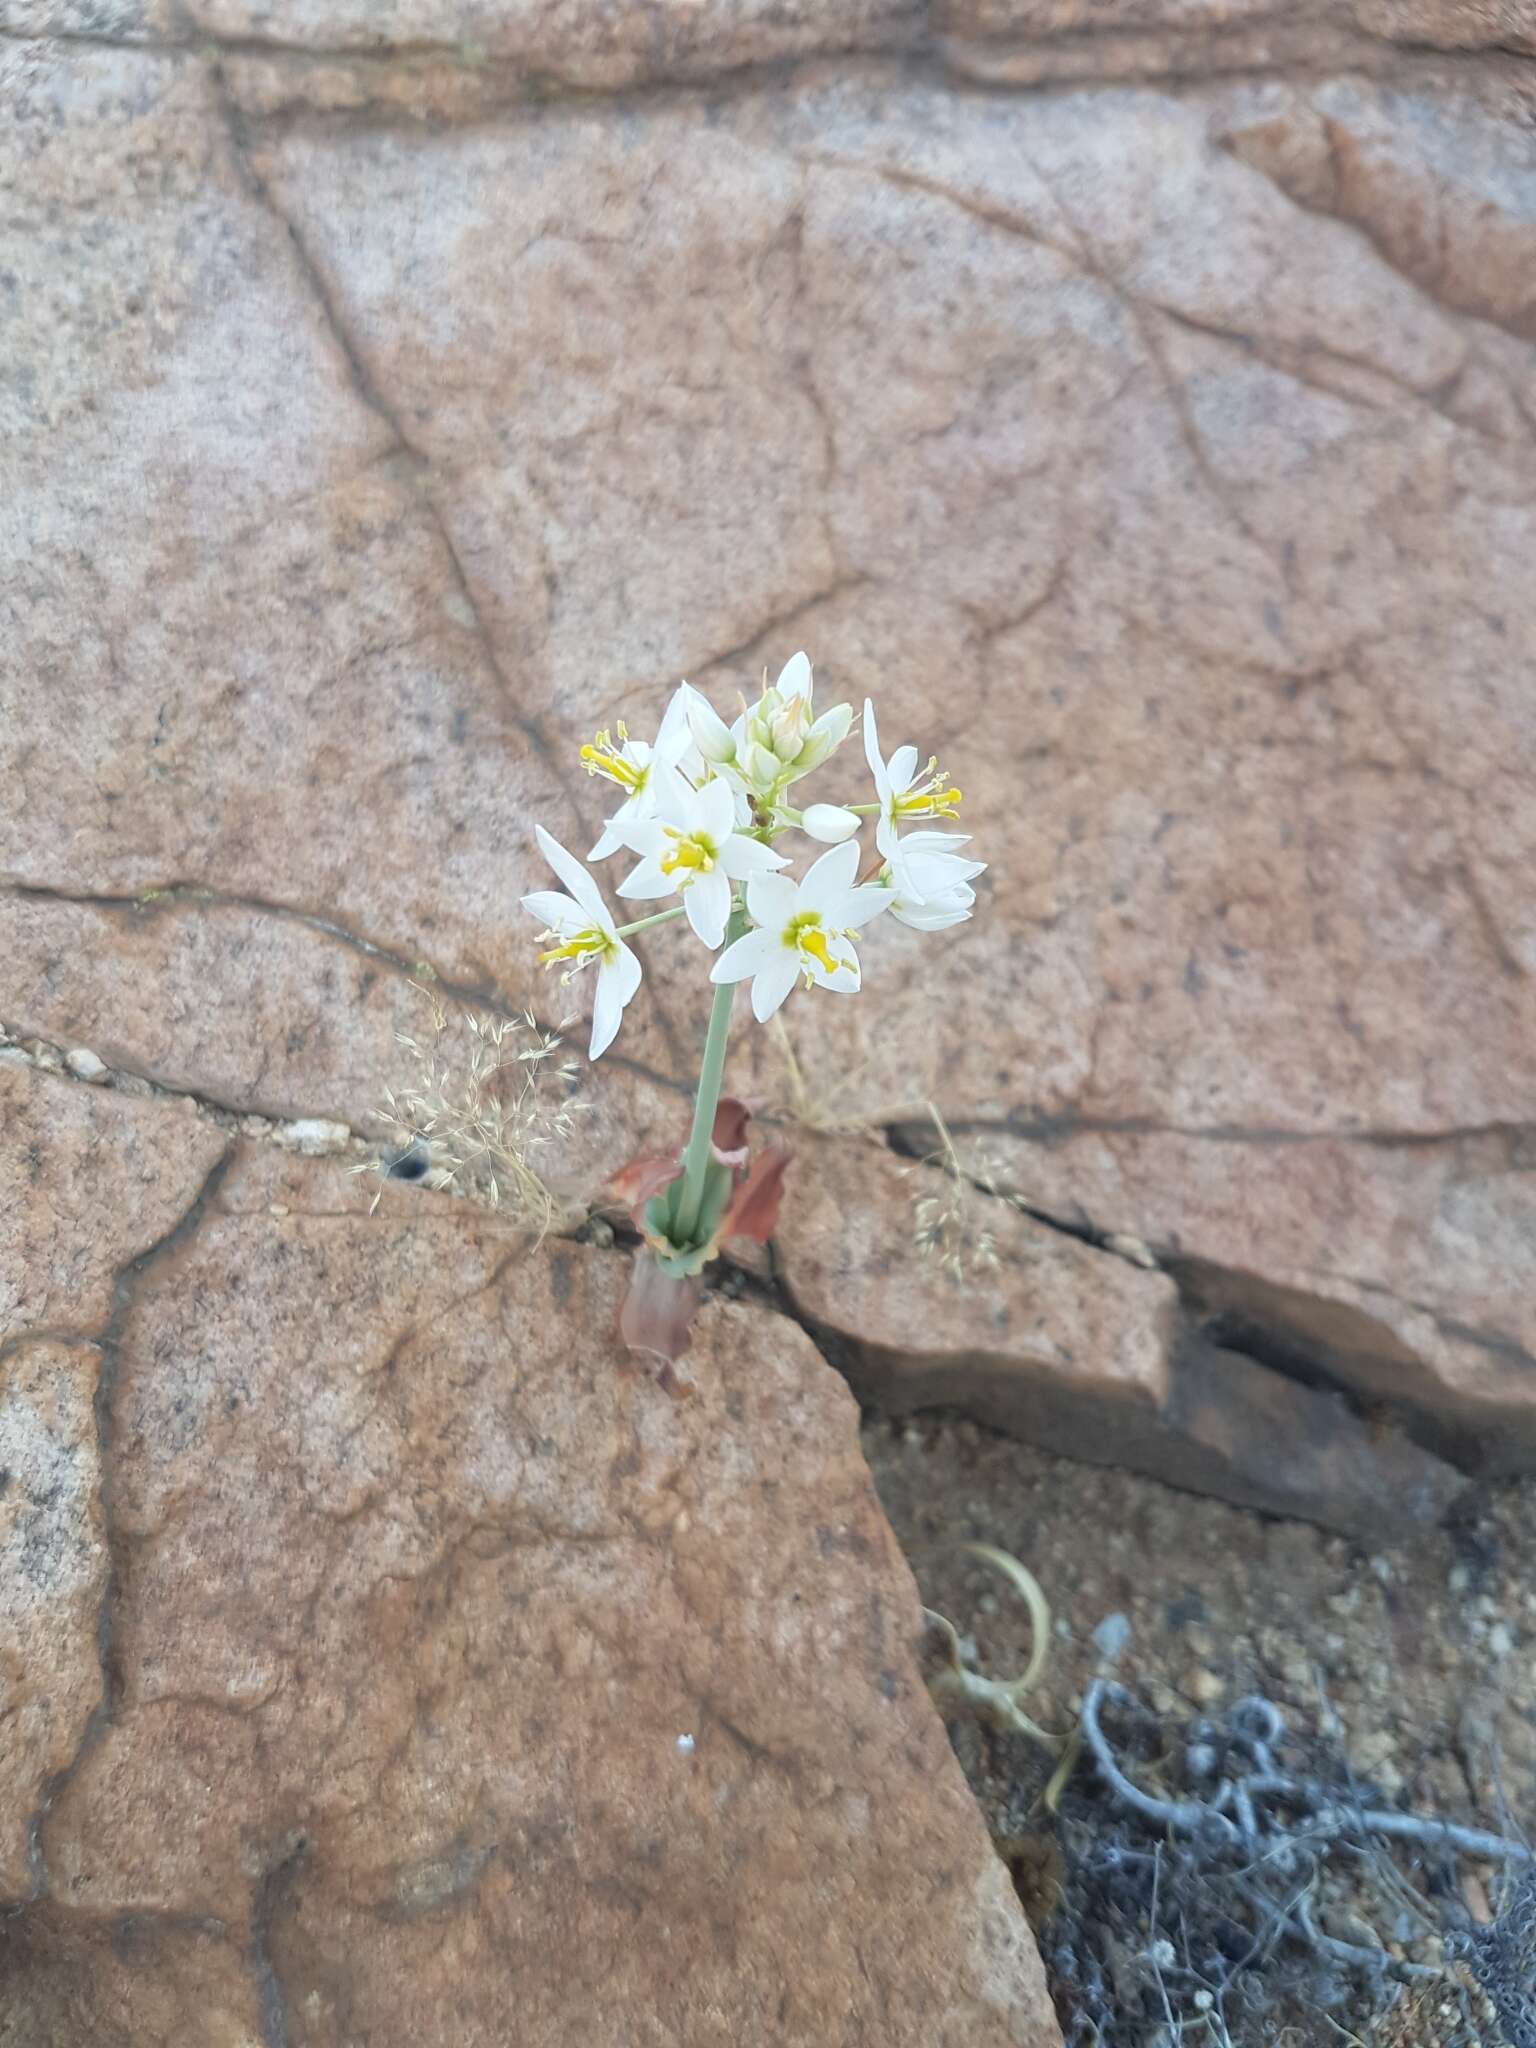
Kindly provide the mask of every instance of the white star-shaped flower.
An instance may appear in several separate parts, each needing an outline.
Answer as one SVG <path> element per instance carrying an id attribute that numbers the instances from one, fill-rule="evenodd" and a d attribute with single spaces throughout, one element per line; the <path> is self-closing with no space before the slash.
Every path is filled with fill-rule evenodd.
<path id="1" fill-rule="evenodd" d="M 876 845 L 889 861 L 896 857 L 900 824 L 916 818 L 957 818 L 961 792 L 947 785 L 947 778 L 939 771 L 934 756 L 921 771 L 916 747 L 901 745 L 886 762 L 880 752 L 874 710 L 867 698 L 864 709 L 864 742 L 867 761 L 875 781 L 880 808 L 876 828 Z"/>
<path id="2" fill-rule="evenodd" d="M 658 790 L 663 771 L 679 768 L 691 746 L 688 712 L 690 698 L 696 695 L 685 681 L 674 694 L 662 719 L 654 745 L 631 738 L 622 722 L 617 725 L 618 745 L 607 730 L 601 731 L 579 751 L 588 773 L 608 780 L 625 792 L 624 800 L 607 822 L 587 858 L 594 861 L 608 857 L 626 843 L 622 829 L 627 823 L 653 816 L 657 810 Z"/>
<path id="3" fill-rule="evenodd" d="M 521 898 L 522 907 L 546 927 L 541 937 L 557 942 L 539 957 L 546 968 L 564 960 L 572 963 L 561 978 L 566 981 L 592 961 L 598 962 L 589 1057 L 595 1061 L 611 1043 L 618 1030 L 624 1009 L 638 989 L 643 974 L 638 958 L 620 938 L 595 882 L 579 861 L 541 826 L 535 828 L 538 844 L 550 866 L 570 893 L 537 890 Z"/>
<path id="4" fill-rule="evenodd" d="M 963 857 L 956 850 L 969 844 L 969 836 L 922 830 L 906 834 L 880 877 L 892 891 L 891 912 L 897 920 L 917 930 L 938 931 L 969 919 L 976 894 L 969 884 L 984 871 L 987 864 Z"/>
<path id="5" fill-rule="evenodd" d="M 651 900 L 680 891 L 690 926 L 712 951 L 722 942 L 731 911 L 732 883 L 766 875 L 787 864 L 764 843 L 737 831 L 736 795 L 728 781 L 716 776 L 696 791 L 675 774 L 667 773 L 658 782 L 658 816 L 625 822 L 622 841 L 642 859 L 616 892 L 628 900 Z"/>
<path id="6" fill-rule="evenodd" d="M 892 891 L 878 884 L 856 885 L 860 849 L 850 840 L 819 857 L 800 883 L 780 874 L 759 874 L 747 880 L 747 906 L 757 928 L 734 941 L 713 965 L 710 980 L 720 984 L 752 978 L 752 1011 L 763 1023 L 780 1008 L 802 973 L 807 983 L 847 994 L 858 991 L 861 973 L 852 935 L 892 904 Z"/>

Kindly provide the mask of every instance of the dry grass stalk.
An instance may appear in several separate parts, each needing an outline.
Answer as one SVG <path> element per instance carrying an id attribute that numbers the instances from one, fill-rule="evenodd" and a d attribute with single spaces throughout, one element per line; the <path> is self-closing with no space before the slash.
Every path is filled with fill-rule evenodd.
<path id="1" fill-rule="evenodd" d="M 1014 1205 L 1015 1199 L 1002 1191 L 984 1162 L 970 1171 L 963 1166 L 949 1130 L 936 1106 L 929 1102 L 925 1111 L 939 1138 L 938 1149 L 922 1158 L 921 1167 L 937 1168 L 944 1178 L 937 1191 L 918 1194 L 913 1205 L 915 1247 L 922 1256 L 933 1259 L 957 1283 L 967 1276 L 995 1270 L 999 1263 L 995 1237 L 982 1204 L 998 1199 Z"/>
<path id="2" fill-rule="evenodd" d="M 542 1237 L 556 1221 L 561 1207 L 535 1163 L 541 1151 L 571 1134 L 582 1105 L 570 1101 L 569 1088 L 580 1069 L 575 1058 L 561 1058 L 562 1037 L 541 1027 L 531 1013 L 517 1017 L 485 1016 L 465 1009 L 452 1016 L 434 991 L 422 989 L 430 1005 L 430 1031 L 419 1038 L 403 1030 L 395 1038 L 415 1065 L 414 1078 L 400 1090 L 385 1090 L 383 1114 L 391 1129 L 391 1152 L 356 1169 L 445 1189 L 496 1209 Z"/>

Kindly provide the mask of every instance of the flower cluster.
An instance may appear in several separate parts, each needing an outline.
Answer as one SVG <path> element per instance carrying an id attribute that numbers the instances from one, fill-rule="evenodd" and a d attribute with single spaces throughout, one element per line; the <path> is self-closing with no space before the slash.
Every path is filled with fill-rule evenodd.
<path id="1" fill-rule="evenodd" d="M 777 1221 L 789 1151 L 779 1142 L 751 1160 L 745 1108 L 720 1094 L 734 987 L 749 981 L 753 1013 L 763 1023 L 776 1014 L 798 982 L 847 996 L 861 988 L 860 935 L 885 912 L 917 930 L 937 931 L 969 918 L 982 863 L 964 857 L 967 837 L 941 828 L 957 818 L 960 792 L 910 745 L 882 754 L 872 705 L 864 706 L 863 747 L 874 787 L 872 801 L 801 805 L 801 782 L 830 759 L 851 733 L 854 712 L 846 702 L 816 716 L 811 665 L 799 652 L 729 726 L 690 684 L 678 686 L 652 744 L 603 730 L 580 751 L 588 772 L 611 783 L 621 795 L 587 859 L 595 862 L 626 850 L 634 859 L 615 894 L 638 905 L 677 900 L 626 923 L 617 924 L 588 868 L 540 827 L 538 843 L 564 889 L 533 891 L 522 905 L 544 925 L 542 961 L 570 976 L 596 965 L 591 1057 L 611 1045 L 643 971 L 627 939 L 671 919 L 684 919 L 710 954 L 714 993 L 689 1137 L 680 1152 L 633 1160 L 615 1179 L 642 1237 L 619 1327 L 628 1345 L 671 1362 L 682 1354 L 707 1265 L 727 1236 L 769 1237 Z M 797 880 L 777 843 L 796 830 L 826 848 Z M 866 858 L 858 838 L 865 821 L 873 823 L 874 849 Z"/>
<path id="2" fill-rule="evenodd" d="M 710 981 L 725 987 L 750 980 L 753 1015 L 766 1022 L 797 985 L 851 995 L 861 987 L 858 935 L 884 912 L 920 931 L 939 931 L 971 916 L 973 882 L 985 865 L 962 854 L 968 837 L 941 828 L 957 818 L 961 792 L 911 745 L 882 755 L 873 706 L 864 705 L 863 743 L 874 788 L 873 801 L 798 805 L 799 783 L 830 759 L 852 731 L 853 711 L 846 702 L 815 716 L 811 664 L 802 651 L 729 726 L 701 693 L 685 682 L 675 691 L 653 743 L 600 731 L 580 752 L 588 772 L 613 784 L 621 798 L 587 858 L 595 862 L 627 850 L 636 863 L 616 888 L 619 899 L 648 904 L 675 897 L 675 905 L 618 925 L 587 868 L 541 827 L 537 841 L 565 891 L 534 891 L 522 903 L 543 924 L 544 965 L 564 964 L 566 979 L 590 964 L 597 966 L 590 1057 L 607 1050 L 641 981 L 641 965 L 626 940 L 643 928 L 681 917 L 714 955 Z M 796 881 L 776 844 L 792 830 L 828 847 Z M 857 835 L 867 819 L 874 822 L 874 853 L 864 860 Z"/>

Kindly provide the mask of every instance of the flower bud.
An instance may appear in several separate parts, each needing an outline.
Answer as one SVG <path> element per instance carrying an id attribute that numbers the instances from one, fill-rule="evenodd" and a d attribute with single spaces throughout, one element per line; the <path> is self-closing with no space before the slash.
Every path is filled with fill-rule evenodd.
<path id="1" fill-rule="evenodd" d="M 704 697 L 695 691 L 690 691 L 687 706 L 688 726 L 695 744 L 706 761 L 717 766 L 734 760 L 737 752 L 737 740 L 731 729 L 727 727 Z"/>
<path id="2" fill-rule="evenodd" d="M 852 706 L 846 703 L 827 711 L 812 724 L 792 762 L 792 774 L 797 778 L 809 773 L 822 764 L 847 736 L 852 723 Z"/>
<path id="3" fill-rule="evenodd" d="M 801 816 L 801 827 L 813 838 L 824 844 L 838 844 L 851 837 L 859 830 L 860 818 L 853 812 L 843 807 L 825 803 L 818 803 L 808 807 Z"/>

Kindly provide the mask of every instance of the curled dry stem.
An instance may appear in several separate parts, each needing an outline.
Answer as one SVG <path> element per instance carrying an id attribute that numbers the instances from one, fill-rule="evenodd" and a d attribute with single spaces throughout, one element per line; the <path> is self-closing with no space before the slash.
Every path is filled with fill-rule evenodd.
<path id="1" fill-rule="evenodd" d="M 1048 1661 L 1051 1636 L 1051 1616 L 1048 1602 L 1037 1580 L 1019 1560 L 992 1546 L 974 1543 L 963 1546 L 967 1553 L 1001 1572 L 1024 1600 L 1031 1621 L 1031 1653 L 1025 1670 L 1012 1680 L 993 1680 L 971 1670 L 963 1661 L 958 1633 L 946 1617 L 926 1607 L 923 1613 L 946 1641 L 947 1665 L 929 1680 L 930 1695 L 937 1701 L 958 1699 L 1004 1733 L 1020 1734 L 1043 1745 L 1055 1755 L 1060 1753 L 1064 1739 L 1040 1727 L 1019 1704 L 1038 1686 Z"/>

